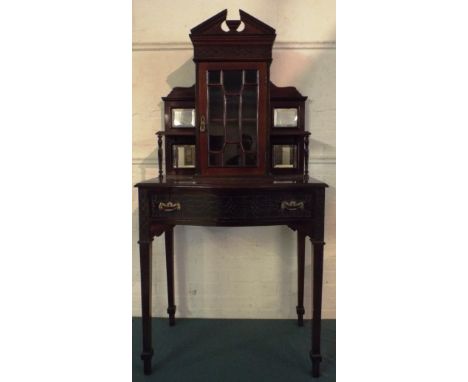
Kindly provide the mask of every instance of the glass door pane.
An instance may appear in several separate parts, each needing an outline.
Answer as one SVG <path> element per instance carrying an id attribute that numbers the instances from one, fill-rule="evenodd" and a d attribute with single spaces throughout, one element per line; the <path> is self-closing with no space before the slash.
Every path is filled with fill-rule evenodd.
<path id="1" fill-rule="evenodd" d="M 267 150 L 266 146 L 268 126 L 268 62 L 199 62 L 197 75 L 198 81 L 196 126 L 199 130 L 197 152 L 200 174 L 204 176 L 221 176 L 266 175 L 266 168 Z"/>
<path id="2" fill-rule="evenodd" d="M 207 100 L 206 105 L 208 144 L 208 167 L 256 167 L 258 163 L 257 153 L 258 131 L 258 100 L 259 92 L 258 69 L 235 69 L 223 70 L 208 70 L 206 75 L 207 83 Z"/>

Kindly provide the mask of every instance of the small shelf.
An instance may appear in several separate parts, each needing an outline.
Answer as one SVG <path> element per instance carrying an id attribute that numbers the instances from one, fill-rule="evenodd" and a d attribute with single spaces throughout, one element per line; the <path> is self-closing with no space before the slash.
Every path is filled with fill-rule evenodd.
<path id="1" fill-rule="evenodd" d="M 161 132 L 164 136 L 170 136 L 168 137 L 175 136 L 195 136 L 195 128 L 183 128 L 185 129 L 180 128 L 180 130 L 174 131 L 174 129 L 169 130 L 171 131 Z"/>
<path id="2" fill-rule="evenodd" d="M 270 135 L 273 136 L 305 136 L 309 134 L 311 134 L 307 131 L 302 131 L 295 128 L 294 129 L 290 128 L 282 128 L 285 129 L 290 129 L 288 130 L 278 130 L 281 128 L 274 128 L 270 129 Z"/>
<path id="3" fill-rule="evenodd" d="M 224 118 L 210 118 L 209 122 L 223 122 L 224 120 Z M 257 121 L 257 118 L 241 118 L 241 121 Z M 227 123 L 228 122 L 239 121 L 239 119 L 237 118 L 226 118 Z"/>

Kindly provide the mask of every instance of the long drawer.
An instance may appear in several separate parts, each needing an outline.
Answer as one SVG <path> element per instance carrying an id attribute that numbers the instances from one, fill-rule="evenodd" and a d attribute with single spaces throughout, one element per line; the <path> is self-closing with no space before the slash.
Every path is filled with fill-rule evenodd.
<path id="1" fill-rule="evenodd" d="M 186 192 L 182 191 L 172 192 L 154 192 L 151 196 L 151 214 L 153 218 L 204 219 L 228 220 L 233 219 L 267 219 L 312 218 L 314 213 L 317 198 L 314 190 L 293 192 L 275 191 L 260 194 L 247 192 L 231 193 L 226 194 L 222 192 L 215 193 L 211 192 Z"/>

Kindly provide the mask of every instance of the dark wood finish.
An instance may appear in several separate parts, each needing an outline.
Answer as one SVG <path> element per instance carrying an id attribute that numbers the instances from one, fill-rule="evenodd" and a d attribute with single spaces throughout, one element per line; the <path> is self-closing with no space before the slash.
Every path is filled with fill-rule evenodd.
<path id="1" fill-rule="evenodd" d="M 295 128 L 288 128 L 282 129 L 280 128 L 270 129 L 270 136 L 273 137 L 295 137 L 297 136 L 302 138 L 311 133 L 307 132 L 298 130 Z"/>
<path id="2" fill-rule="evenodd" d="M 195 175 L 196 168 L 174 168 L 173 147 L 175 145 L 195 145 L 195 139 L 194 135 L 184 134 L 181 131 L 181 134 L 165 134 L 165 143 L 166 157 L 165 155 L 166 163 L 166 174 L 170 176 L 173 175 Z M 198 155 L 198 153 L 195 154 Z"/>
<path id="3" fill-rule="evenodd" d="M 152 340 L 151 313 L 152 293 L 151 295 L 152 247 L 153 236 L 151 232 L 150 213 L 149 203 L 150 203 L 148 190 L 139 189 L 139 238 L 140 260 L 141 288 L 142 318 L 143 349 L 141 355 L 144 365 L 144 374 L 151 374 L 151 359 L 153 355 Z"/>
<path id="4" fill-rule="evenodd" d="M 266 61 L 271 62 L 273 42 L 276 36 L 274 29 L 240 9 L 241 20 L 244 24 L 244 29 L 238 32 L 235 27 L 235 23 L 227 19 L 227 25 L 231 27 L 229 32 L 223 32 L 221 25 L 226 20 L 227 10 L 224 10 L 195 27 L 191 31 L 190 37 L 194 46 L 194 62 L 205 61 Z"/>
<path id="5" fill-rule="evenodd" d="M 165 128 L 166 134 L 175 134 L 186 133 L 190 132 L 193 136 L 195 133 L 195 128 L 186 127 L 172 128 L 172 109 L 176 108 L 183 109 L 195 109 L 195 84 L 190 87 L 176 87 L 165 97 L 161 97 L 164 102 L 164 116 Z"/>
<path id="6" fill-rule="evenodd" d="M 267 150 L 269 115 L 267 111 L 269 106 L 269 67 L 272 55 L 272 46 L 276 35 L 274 29 L 261 21 L 241 10 L 239 11 L 241 20 L 226 20 L 227 10 L 224 10 L 217 14 L 192 29 L 190 35 L 194 48 L 194 59 L 196 63 L 197 81 L 197 118 L 198 138 L 197 143 L 199 154 L 199 172 L 201 176 L 266 176 L 269 172 L 267 166 Z M 257 121 L 258 135 L 256 165 L 252 167 L 248 167 L 242 164 L 236 167 L 217 167 L 209 166 L 207 134 L 200 126 L 206 117 L 207 105 L 207 84 L 206 77 L 208 69 L 234 70 L 259 69 L 259 90 L 257 108 L 258 123 Z M 225 32 L 221 27 L 225 20 L 229 30 Z M 242 22 L 243 29 L 238 28 Z"/>
<path id="7" fill-rule="evenodd" d="M 266 104 L 270 111 L 265 119 L 266 127 L 262 124 L 258 126 L 266 133 L 265 146 L 271 148 L 261 157 L 265 159 L 265 169 L 262 173 L 277 175 L 293 175 L 302 174 L 304 170 L 304 163 L 302 159 L 307 154 L 304 149 L 304 139 L 309 132 L 304 131 L 305 121 L 305 101 L 307 97 L 301 95 L 295 87 L 279 87 L 269 81 L 269 89 L 266 89 L 266 94 L 269 94 L 269 100 Z M 196 107 L 196 85 L 189 87 L 175 87 L 166 97 L 162 97 L 164 104 L 165 135 L 166 175 L 190 175 L 199 174 L 200 159 L 197 153 L 197 165 L 195 169 L 173 169 L 172 144 L 196 144 L 199 152 L 201 143 L 198 137 L 199 120 L 200 110 L 206 110 L 206 97 L 198 97 L 205 98 L 202 102 L 202 107 Z M 274 169 L 270 160 L 272 147 L 270 144 L 293 144 L 298 146 L 298 167 L 294 169 Z M 193 108 L 198 109 L 196 115 L 197 128 L 173 128 L 171 122 L 172 108 Z M 284 108 L 294 107 L 298 109 L 298 126 L 294 128 L 273 128 L 273 116 L 274 108 Z M 249 175 L 244 170 L 230 169 L 229 172 L 233 175 Z M 235 64 L 230 68 L 249 68 L 244 62 L 243 65 Z M 215 175 L 229 175 L 223 170 L 214 170 Z M 225 65 L 221 63 L 215 63 L 221 67 L 229 68 L 232 63 Z M 206 93 L 206 83 L 202 92 Z M 250 168 L 247 172 L 255 171 Z M 264 114 L 262 109 L 259 114 Z"/>
<path id="8" fill-rule="evenodd" d="M 163 152 L 162 147 L 162 138 L 163 134 L 162 132 L 158 132 L 157 134 L 158 140 L 157 138 L 158 150 L 158 154 L 157 152 L 158 157 L 158 161 L 159 177 L 161 179 L 163 178 L 162 161 Z"/>
<path id="9" fill-rule="evenodd" d="M 274 176 L 289 175 L 303 175 L 304 163 L 304 138 L 304 134 L 290 134 L 272 135 L 270 136 L 271 148 L 271 172 Z M 296 157 L 297 168 L 273 168 L 273 145 L 295 145 L 297 149 Z"/>
<path id="10" fill-rule="evenodd" d="M 183 137 L 194 137 L 195 135 L 194 129 L 186 128 L 182 128 L 178 129 L 171 129 L 173 130 L 169 132 L 165 132 L 163 135 L 167 137 L 172 137 L 176 138 Z M 193 139 L 192 142 L 194 142 Z"/>
<path id="11" fill-rule="evenodd" d="M 224 60 L 212 60 L 207 56 L 199 56 L 197 60 L 197 83 L 190 87 L 176 87 L 167 96 L 162 98 L 164 102 L 165 138 L 165 165 L 167 175 L 234 176 L 263 176 L 267 175 L 286 176 L 303 174 L 305 166 L 304 160 L 305 152 L 305 135 L 309 134 L 305 129 L 305 102 L 307 98 L 300 93 L 295 87 L 278 87 L 269 80 L 269 55 L 261 56 L 256 60 L 249 60 L 240 53 L 232 57 L 228 57 Z M 259 106 L 258 114 L 259 142 L 263 147 L 258 147 L 258 158 L 262 161 L 257 168 L 234 167 L 208 168 L 207 137 L 207 132 L 199 133 L 201 115 L 206 116 L 206 70 L 210 68 L 227 69 L 244 69 L 255 68 L 259 65 L 266 66 L 261 71 Z M 198 43 L 212 45 L 227 33 L 218 28 L 225 19 L 224 11 L 192 30 L 195 51 Z M 273 144 L 294 144 L 297 148 L 296 168 L 274 168 L 272 161 Z M 196 168 L 173 168 L 172 145 L 191 144 L 196 145 Z M 173 108 L 196 108 L 196 128 L 173 128 L 171 121 Z M 275 108 L 298 108 L 298 120 L 297 127 L 273 127 L 273 113 Z M 251 35 L 246 41 L 245 36 L 239 40 L 239 32 L 230 31 L 227 39 L 235 38 L 242 43 L 252 45 L 256 35 Z M 268 28 L 259 33 L 269 33 L 274 30 Z M 233 49 L 231 45 L 227 44 L 227 49 Z M 237 21 L 230 26 L 238 25 Z M 251 28 L 251 34 L 255 30 Z"/>
<path id="12" fill-rule="evenodd" d="M 307 97 L 302 95 L 296 88 L 292 86 L 284 87 L 280 87 L 276 86 L 273 82 L 270 82 L 270 95 L 272 102 L 279 102 L 283 101 L 288 102 L 292 101 L 299 102 L 305 102 L 307 99 Z"/>
<path id="13" fill-rule="evenodd" d="M 190 102 L 192 102 L 191 107 L 194 107 L 195 99 L 195 84 L 189 87 L 174 87 L 171 91 L 166 97 L 162 97 L 163 102 L 164 101 L 185 101 L 188 103 L 187 106 L 190 107 Z"/>
<path id="14" fill-rule="evenodd" d="M 140 261 L 141 283 L 142 314 L 143 336 L 143 350 L 141 354 L 141 358 L 144 363 L 144 374 L 151 374 L 151 359 L 153 355 L 153 351 L 151 341 L 152 336 L 151 323 L 151 282 L 152 254 L 151 243 L 143 242 L 139 242 L 140 250 Z"/>
<path id="15" fill-rule="evenodd" d="M 151 341 L 151 244 L 153 237 L 165 234 L 169 325 L 175 325 L 174 266 L 174 226 L 179 225 L 222 226 L 261 226 L 286 225 L 297 232 L 298 288 L 298 301 L 296 309 L 299 327 L 303 325 L 304 307 L 305 237 L 311 238 L 314 253 L 312 345 L 310 353 L 313 377 L 319 376 L 321 302 L 323 271 L 324 212 L 326 183 L 308 177 L 309 133 L 305 131 L 305 98 L 295 87 L 279 87 L 270 82 L 269 76 L 275 30 L 240 9 L 240 20 L 226 20 L 227 11 L 224 10 L 192 29 L 190 37 L 194 47 L 194 60 L 196 64 L 196 83 L 190 87 L 176 87 L 163 99 L 165 129 L 157 133 L 159 176 L 137 184 L 139 196 L 139 235 L 142 299 L 144 373 L 150 374 L 153 351 Z M 231 121 L 238 119 L 239 133 L 244 133 L 242 121 L 248 121 L 252 129 L 253 121 L 257 121 L 257 159 L 254 165 L 246 161 L 247 144 L 242 140 L 242 158 L 235 167 L 209 166 L 208 141 L 209 121 L 207 117 L 208 90 L 211 86 L 220 86 L 223 96 L 222 117 L 216 116 L 218 124 L 222 121 L 223 133 L 214 136 L 225 138 L 227 125 L 227 97 L 239 96 L 238 118 L 229 117 Z M 225 81 L 217 80 L 207 85 L 208 70 L 243 70 L 241 90 L 228 91 Z M 173 145 L 195 145 L 196 168 L 174 168 Z M 273 168 L 273 145 L 295 145 L 295 168 Z M 274 108 L 296 108 L 298 117 L 296 127 L 273 127 Z M 172 112 L 174 108 L 195 108 L 195 127 L 172 127 Z M 255 80 L 247 70 L 258 70 L 257 98 L 245 98 L 250 111 L 257 111 L 256 119 L 252 114 L 244 114 L 244 86 L 253 86 Z M 162 174 L 163 136 L 166 176 Z M 225 21 L 229 31 L 223 31 L 221 26 Z M 247 137 L 252 137 L 251 132 L 246 132 Z"/>
<path id="16" fill-rule="evenodd" d="M 172 226 L 165 231 L 165 238 L 166 260 L 167 281 L 168 301 L 168 305 L 167 312 L 169 315 L 169 322 L 170 326 L 175 326 L 175 318 L 176 306 L 174 300 L 174 253 L 173 228 Z"/>
<path id="17" fill-rule="evenodd" d="M 298 270 L 298 304 L 296 308 L 297 313 L 298 317 L 298 325 L 303 327 L 303 317 L 305 312 L 304 305 L 304 285 L 305 263 L 305 235 L 304 231 L 300 230 L 297 233 L 297 248 Z"/>
<path id="18" fill-rule="evenodd" d="M 136 184 L 139 190 L 140 218 L 140 256 L 141 264 L 144 349 L 142 355 L 145 373 L 149 373 L 151 369 L 151 358 L 153 353 L 151 343 L 151 238 L 166 232 L 166 255 L 168 279 L 168 294 L 170 325 L 174 323 L 175 312 L 173 279 L 173 226 L 179 225 L 222 226 L 257 226 L 286 225 L 298 231 L 298 301 L 297 312 L 299 326 L 303 322 L 304 239 L 308 235 L 313 242 L 314 254 L 312 349 L 310 355 L 313 365 L 313 375 L 317 377 L 320 359 L 321 288 L 323 275 L 323 245 L 325 189 L 328 185 L 312 178 L 307 179 L 285 178 L 280 179 L 262 177 L 246 178 L 210 178 L 172 177 L 163 180 L 156 178 Z"/>
<path id="19" fill-rule="evenodd" d="M 143 332 L 143 350 L 141 354 L 141 358 L 144 363 L 144 374 L 151 374 L 151 359 L 153 355 L 153 351 L 151 341 L 152 336 L 151 323 L 151 258 L 152 256 L 151 243 L 139 242 L 140 250 L 140 261 L 141 283 L 142 314 Z"/>
<path id="20" fill-rule="evenodd" d="M 195 128 L 183 127 L 176 128 L 172 127 L 172 109 L 195 109 L 195 84 L 190 87 L 175 87 L 166 97 L 162 97 L 164 104 L 164 115 L 165 129 L 164 134 L 165 140 L 164 144 L 165 158 L 165 173 L 168 175 L 194 175 L 196 172 L 196 168 L 174 168 L 172 145 L 196 145 L 196 135 Z M 161 159 L 159 163 L 163 163 Z"/>
<path id="21" fill-rule="evenodd" d="M 304 163 L 305 169 L 304 174 L 305 178 L 308 178 L 309 174 L 308 166 L 309 162 L 309 138 L 310 134 L 308 131 L 307 133 L 304 137 Z"/>
<path id="22" fill-rule="evenodd" d="M 206 82 L 207 70 L 220 69 L 257 69 L 259 72 L 258 119 L 257 125 L 258 129 L 257 157 L 258 162 L 256 167 L 210 167 L 208 163 L 208 129 L 203 132 L 199 131 L 199 142 L 200 172 L 202 176 L 225 176 L 229 175 L 246 176 L 256 176 L 266 175 L 265 170 L 266 166 L 264 154 L 266 150 L 267 108 L 267 67 L 266 63 L 240 63 L 227 62 L 223 63 L 200 63 L 198 66 L 199 88 L 198 99 L 198 124 L 202 116 L 206 118 L 207 102 L 207 86 Z"/>
<path id="23" fill-rule="evenodd" d="M 307 98 L 300 93 L 295 87 L 279 87 L 270 81 L 270 129 L 271 151 L 273 150 L 273 145 L 283 144 L 291 144 L 297 146 L 297 156 L 296 160 L 297 168 L 274 168 L 271 162 L 271 173 L 275 175 L 299 175 L 304 173 L 304 158 L 306 154 L 304 144 L 305 135 L 310 134 L 305 131 L 305 102 Z M 297 127 L 274 127 L 274 110 L 278 108 L 295 108 L 298 112 L 298 116 Z"/>
<path id="24" fill-rule="evenodd" d="M 244 190 L 235 188 L 231 191 L 221 190 L 176 189 L 169 192 L 159 192 L 151 197 L 151 216 L 156 219 L 166 219 L 171 224 L 176 221 L 180 224 L 194 222 L 199 224 L 205 221 L 207 225 L 216 225 L 223 222 L 245 224 L 247 220 L 264 221 L 266 224 L 269 220 L 280 221 L 293 219 L 303 219 L 312 218 L 317 201 L 315 192 L 305 191 L 271 191 L 267 194 L 262 194 L 254 190 Z M 160 203 L 173 205 L 177 202 L 180 208 L 175 210 L 161 210 Z M 292 201 L 305 204 L 298 207 L 281 208 L 283 202 L 288 203 Z"/>
<path id="25" fill-rule="evenodd" d="M 310 358 L 312 363 L 312 373 L 313 377 L 319 377 L 319 366 L 322 359 L 320 349 L 321 327 L 321 317 L 322 295 L 323 273 L 323 248 L 324 244 L 323 241 L 315 241 L 311 239 L 313 250 L 313 288 L 312 293 L 313 299 L 312 303 L 313 307 L 312 330 Z"/>

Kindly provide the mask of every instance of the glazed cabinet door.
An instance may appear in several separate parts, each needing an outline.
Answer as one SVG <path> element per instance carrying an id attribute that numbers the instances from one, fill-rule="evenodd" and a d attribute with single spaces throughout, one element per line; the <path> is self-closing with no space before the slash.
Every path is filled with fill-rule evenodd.
<path id="1" fill-rule="evenodd" d="M 214 62 L 210 63 L 199 63 L 198 70 L 198 118 L 197 125 L 199 133 L 200 173 L 205 176 L 214 175 L 264 175 L 267 131 L 267 64 L 258 62 L 231 63 Z"/>

